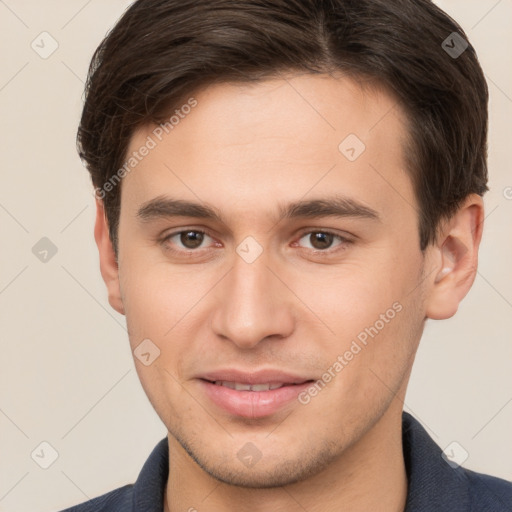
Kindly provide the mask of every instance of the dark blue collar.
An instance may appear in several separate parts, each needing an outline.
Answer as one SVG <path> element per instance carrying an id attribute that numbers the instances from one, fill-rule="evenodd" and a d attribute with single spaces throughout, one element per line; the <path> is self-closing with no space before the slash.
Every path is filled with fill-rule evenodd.
<path id="1" fill-rule="evenodd" d="M 425 511 L 448 512 L 470 511 L 468 488 L 469 483 L 463 468 L 455 468 L 449 465 L 442 456 L 442 450 L 433 440 L 422 425 L 412 416 L 404 411 L 402 418 L 402 430 L 403 452 L 408 480 L 408 491 L 405 512 L 421 512 Z"/>

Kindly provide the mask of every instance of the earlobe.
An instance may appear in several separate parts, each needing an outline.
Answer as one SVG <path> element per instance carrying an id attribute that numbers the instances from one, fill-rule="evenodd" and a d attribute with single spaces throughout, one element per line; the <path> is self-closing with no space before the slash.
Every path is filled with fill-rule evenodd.
<path id="1" fill-rule="evenodd" d="M 426 314 L 428 318 L 440 320 L 450 318 L 457 312 L 459 304 L 469 291 L 476 276 L 478 260 L 478 250 L 481 240 L 483 225 L 483 202 L 480 196 L 472 194 L 446 224 L 439 236 L 436 244 L 432 249 L 438 267 L 434 273 L 427 301 Z"/>
<path id="2" fill-rule="evenodd" d="M 107 288 L 109 304 L 120 314 L 125 314 L 124 306 L 122 301 L 119 278 L 118 266 L 109 233 L 109 228 L 102 200 L 96 199 L 96 219 L 94 233 L 96 243 L 99 251 L 100 267 L 101 274 Z"/>

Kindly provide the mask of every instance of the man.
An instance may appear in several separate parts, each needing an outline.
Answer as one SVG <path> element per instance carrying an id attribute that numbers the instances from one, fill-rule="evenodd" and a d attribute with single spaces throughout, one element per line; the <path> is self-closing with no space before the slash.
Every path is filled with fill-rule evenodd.
<path id="1" fill-rule="evenodd" d="M 427 319 L 451 318 L 474 281 L 484 218 L 482 196 L 486 190 L 487 86 L 474 52 L 461 28 L 428 0 L 139 0 L 132 5 L 99 47 L 91 64 L 78 140 L 80 153 L 89 168 L 96 193 L 97 213 L 95 237 L 111 306 L 126 317 L 136 368 L 143 387 L 168 432 L 147 461 L 137 481 L 70 510 L 79 511 L 360 511 L 512 511 L 512 483 L 451 465 L 420 424 L 402 408 L 415 354 Z"/>

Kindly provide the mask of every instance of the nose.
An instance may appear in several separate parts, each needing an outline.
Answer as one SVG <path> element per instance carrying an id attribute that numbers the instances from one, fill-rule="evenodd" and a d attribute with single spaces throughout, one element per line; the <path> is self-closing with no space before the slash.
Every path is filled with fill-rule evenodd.
<path id="1" fill-rule="evenodd" d="M 271 271 L 268 259 L 262 255 L 255 261 L 249 263 L 235 254 L 233 267 L 216 289 L 216 304 L 211 325 L 216 335 L 229 340 L 242 349 L 250 349 L 255 347 L 262 341 L 269 338 L 280 339 L 287 337 L 294 331 L 295 322 L 293 294 L 277 276 L 280 271 L 274 267 Z"/>

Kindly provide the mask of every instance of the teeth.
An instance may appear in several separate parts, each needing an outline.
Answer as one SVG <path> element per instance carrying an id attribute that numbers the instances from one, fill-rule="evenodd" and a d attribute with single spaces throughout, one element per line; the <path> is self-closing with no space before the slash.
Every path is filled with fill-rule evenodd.
<path id="1" fill-rule="evenodd" d="M 285 385 L 286 384 L 268 384 L 270 383 L 262 384 L 256 384 L 252 385 L 243 383 L 224 381 L 215 381 L 215 384 L 239 391 L 265 391 L 277 389 Z"/>
<path id="2" fill-rule="evenodd" d="M 270 388 L 270 384 L 258 384 L 256 385 L 252 385 L 251 388 L 254 391 L 268 391 Z"/>
<path id="3" fill-rule="evenodd" d="M 227 387 L 231 389 L 235 389 L 235 385 L 237 385 L 233 382 L 221 381 L 216 381 L 215 384 L 218 385 Z"/>
<path id="4" fill-rule="evenodd" d="M 247 391 L 251 390 L 251 385 L 247 384 L 237 383 L 235 383 L 235 390 L 242 391 Z"/>

